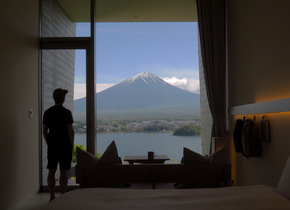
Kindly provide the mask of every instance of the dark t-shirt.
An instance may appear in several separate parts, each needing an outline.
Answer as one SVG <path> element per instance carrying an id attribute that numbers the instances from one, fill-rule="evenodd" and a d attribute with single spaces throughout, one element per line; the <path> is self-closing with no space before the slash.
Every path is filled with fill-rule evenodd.
<path id="1" fill-rule="evenodd" d="M 56 152 L 58 151 L 71 150 L 72 147 L 70 141 L 68 133 L 68 125 L 72 124 L 74 122 L 72 116 L 71 111 L 67 109 L 62 106 L 53 106 L 51 107 L 45 111 L 43 118 L 43 124 L 45 124 L 48 128 L 48 150 L 52 150 Z"/>

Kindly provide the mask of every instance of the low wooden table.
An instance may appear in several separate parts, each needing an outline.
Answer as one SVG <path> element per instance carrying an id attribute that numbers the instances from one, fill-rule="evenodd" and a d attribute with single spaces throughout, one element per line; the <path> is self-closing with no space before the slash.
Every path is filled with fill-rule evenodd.
<path id="1" fill-rule="evenodd" d="M 149 160 L 147 155 L 142 155 L 144 156 L 126 156 L 124 157 L 124 161 L 128 161 L 130 163 L 128 164 L 141 163 L 163 163 L 167 160 L 171 160 L 165 155 L 157 155 L 151 160 Z"/>

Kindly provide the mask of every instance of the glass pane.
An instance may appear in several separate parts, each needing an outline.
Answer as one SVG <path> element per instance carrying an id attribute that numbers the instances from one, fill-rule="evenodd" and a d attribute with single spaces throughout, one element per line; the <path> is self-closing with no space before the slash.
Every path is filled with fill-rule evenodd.
<path id="1" fill-rule="evenodd" d="M 75 143 L 85 145 L 86 141 L 84 133 L 85 133 L 85 118 L 83 119 L 79 116 L 82 115 L 86 116 L 86 110 L 83 110 L 81 114 L 75 111 L 79 109 L 73 105 L 76 100 L 82 100 L 86 95 L 85 89 L 86 81 L 84 76 L 86 71 L 86 56 L 85 58 L 86 52 L 85 50 L 42 50 L 42 117 L 45 110 L 46 110 L 55 104 L 52 96 L 53 92 L 56 88 L 60 88 L 68 90 L 63 106 L 68 109 L 73 113 L 74 122 L 74 129 L 77 134 L 75 136 Z M 42 143 L 42 167 L 43 185 L 46 186 L 47 184 L 47 178 L 48 170 L 46 169 L 47 165 L 47 146 L 43 138 Z M 57 170 L 56 179 L 59 180 L 59 170 Z M 69 180 L 69 184 L 75 184 L 75 180 Z M 73 156 L 73 161 L 75 158 Z M 77 115 L 74 113 L 78 113 Z M 79 134 L 81 138 L 78 136 Z M 58 186 L 58 180 L 57 183 Z"/>
<path id="2" fill-rule="evenodd" d="M 43 37 L 85 37 L 90 36 L 90 27 L 85 23 L 90 21 L 90 0 L 78 0 L 74 1 L 60 0 L 42 0 L 41 35 Z M 76 30 L 77 26 L 82 29 L 77 33 Z"/>
<path id="3" fill-rule="evenodd" d="M 97 23 L 96 63 L 97 67 L 97 136 L 96 151 L 102 154 L 111 141 L 115 139 L 119 155 L 123 160 L 125 155 L 147 155 L 147 151 L 153 151 L 158 155 L 167 155 L 174 162 L 179 162 L 183 155 L 183 146 L 202 154 L 200 131 L 200 106 L 199 83 L 199 72 L 197 26 L 197 22 L 168 22 L 158 23 Z M 195 132 L 196 136 L 179 136 L 173 135 L 173 131 L 186 125 L 190 130 Z"/>

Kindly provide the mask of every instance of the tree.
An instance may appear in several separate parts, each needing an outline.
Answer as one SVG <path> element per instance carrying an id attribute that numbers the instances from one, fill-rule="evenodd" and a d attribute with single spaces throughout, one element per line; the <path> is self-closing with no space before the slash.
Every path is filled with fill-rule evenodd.
<path id="1" fill-rule="evenodd" d="M 83 150 L 86 151 L 86 149 L 84 145 L 85 144 L 80 145 L 74 144 L 74 147 L 72 153 L 72 161 L 73 163 L 77 163 L 76 154 L 76 148 L 78 147 Z"/>
<path id="2" fill-rule="evenodd" d="M 184 126 L 176 130 L 173 134 L 173 135 L 184 136 L 197 136 L 201 134 L 201 126 L 199 125 L 188 125 Z"/>

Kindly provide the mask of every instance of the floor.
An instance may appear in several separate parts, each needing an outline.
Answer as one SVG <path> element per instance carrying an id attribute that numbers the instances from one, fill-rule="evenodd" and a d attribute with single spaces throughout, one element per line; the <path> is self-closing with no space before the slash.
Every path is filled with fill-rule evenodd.
<path id="1" fill-rule="evenodd" d="M 45 205 L 49 202 L 50 196 L 48 192 L 43 192 L 41 193 L 40 193 L 30 196 L 29 199 L 23 201 L 19 203 L 13 207 L 8 210 L 36 210 Z M 60 196 L 60 193 L 56 193 L 56 196 Z"/>
<path id="2" fill-rule="evenodd" d="M 13 207 L 8 210 L 36 210 L 45 205 L 49 202 L 49 199 L 50 197 L 48 192 L 42 192 L 31 196 L 27 199 L 19 203 Z M 131 184 L 131 186 L 124 189 L 151 189 L 153 185 L 149 184 L 138 184 L 133 183 L 135 184 Z M 156 189 L 172 189 L 174 188 L 173 183 L 164 183 L 166 184 L 161 183 L 157 183 L 156 185 Z M 56 193 L 56 197 L 61 196 L 60 193 Z"/>

